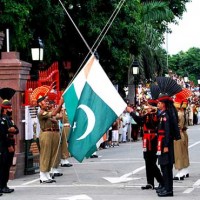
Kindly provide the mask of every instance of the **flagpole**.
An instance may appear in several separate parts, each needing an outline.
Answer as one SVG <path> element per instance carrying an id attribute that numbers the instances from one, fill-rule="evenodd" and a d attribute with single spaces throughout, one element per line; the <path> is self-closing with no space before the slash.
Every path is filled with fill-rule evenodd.
<path id="1" fill-rule="evenodd" d="M 126 0 L 121 0 L 114 11 L 104 27 L 96 40 L 92 46 L 91 49 L 94 49 L 94 52 L 96 52 L 98 47 L 100 46 L 100 44 L 105 36 L 105 35 L 108 31 L 113 22 L 120 10 L 125 1 Z M 89 55 L 90 52 L 89 51 L 82 63 L 80 67 L 81 69 L 82 65 L 86 62 L 85 61 Z M 98 41 L 100 37 L 102 38 L 101 39 L 97 46 L 95 48 L 95 46 Z M 102 37 L 101 37 L 102 33 L 103 35 Z M 111 23 L 110 24 L 110 25 L 107 24 Z M 104 34 L 103 33 L 104 31 Z"/>
<path id="2" fill-rule="evenodd" d="M 168 69 L 168 24 L 167 22 L 167 26 L 166 39 L 166 45 L 167 59 L 167 71 Z"/>
<path id="3" fill-rule="evenodd" d="M 119 5 L 119 9 L 117 6 L 118 9 L 115 14 L 113 18 L 112 17 L 112 21 L 110 17 L 109 21 L 110 19 L 111 21 L 109 25 L 101 38 L 101 39 L 96 48 L 94 49 L 97 49 L 101 43 L 106 34 L 111 26 L 114 20 L 119 12 L 125 1 L 126 0 L 122 0 L 119 4 L 118 7 Z M 115 10 L 113 13 L 114 15 Z"/>
<path id="4" fill-rule="evenodd" d="M 68 12 L 61 1 L 62 0 L 59 0 L 60 3 L 63 8 L 71 21 L 75 27 L 81 37 L 86 45 L 88 47 L 89 51 L 85 58 L 81 64 L 79 68 L 75 74 L 73 78 L 70 82 L 69 85 L 70 85 L 78 73 L 88 57 L 90 53 L 93 54 L 97 51 L 97 49 L 101 43 L 106 34 L 111 26 L 114 20 L 119 12 L 125 1 L 126 0 L 121 0 L 114 11 L 106 24 L 102 30 L 100 34 L 93 45 L 92 48 L 90 48 L 83 36 L 76 25 Z M 95 47 L 96 44 L 100 37 L 102 38 L 101 39 L 97 46 Z M 103 32 L 104 32 L 103 36 L 101 37 L 101 36 Z M 67 87 L 65 91 L 66 91 L 68 87 Z M 94 49 L 94 51 L 91 50 Z M 105 32 L 103 31 L 105 30 Z"/>

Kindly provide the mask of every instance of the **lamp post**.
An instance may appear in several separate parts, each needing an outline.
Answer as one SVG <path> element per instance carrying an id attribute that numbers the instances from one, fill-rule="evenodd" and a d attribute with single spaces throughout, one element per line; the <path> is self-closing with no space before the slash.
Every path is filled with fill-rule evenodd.
<path id="1" fill-rule="evenodd" d="M 38 72 L 39 68 L 39 62 L 43 61 L 44 45 L 41 39 L 40 38 L 39 36 L 37 39 L 33 41 L 31 49 L 31 53 L 32 57 L 33 65 L 31 69 L 30 75 L 32 80 L 38 80 L 39 76 Z"/>
<path id="2" fill-rule="evenodd" d="M 188 88 L 188 84 L 189 80 L 187 75 L 185 75 L 184 78 L 184 80 L 186 88 Z"/>
<path id="3" fill-rule="evenodd" d="M 197 83 L 198 81 L 198 86 L 199 92 L 200 94 L 200 76 L 198 76 Z"/>
<path id="4" fill-rule="evenodd" d="M 137 93 L 136 95 L 137 91 L 137 89 L 136 91 L 137 87 L 136 77 L 139 73 L 139 65 L 137 60 L 135 60 L 132 65 L 132 71 L 133 69 L 132 73 L 133 71 L 134 81 L 134 86 L 135 90 L 134 99 L 134 104 L 136 107 L 137 97 Z"/>
<path id="5" fill-rule="evenodd" d="M 170 77 L 169 74 L 165 74 L 165 77 Z"/>

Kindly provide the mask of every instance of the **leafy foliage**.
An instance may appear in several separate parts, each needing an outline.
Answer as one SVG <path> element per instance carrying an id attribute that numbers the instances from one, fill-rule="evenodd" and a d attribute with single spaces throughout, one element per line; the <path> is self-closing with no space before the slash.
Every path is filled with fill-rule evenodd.
<path id="1" fill-rule="evenodd" d="M 21 59 L 26 61 L 31 62 L 30 49 L 32 41 L 39 36 L 44 42 L 45 47 L 44 60 L 44 65 L 49 66 L 55 59 L 61 63 L 65 60 L 71 61 L 74 72 L 77 70 L 88 53 L 88 46 L 92 47 L 107 23 L 110 26 L 105 35 L 97 44 L 97 49 L 102 65 L 112 81 L 119 84 L 122 87 L 127 84 L 127 75 L 128 69 L 131 65 L 133 56 L 139 60 L 141 70 L 141 80 L 153 78 L 157 74 L 162 74 L 166 69 L 166 53 L 161 47 L 163 40 L 163 35 L 167 29 L 167 22 L 175 22 L 175 16 L 180 18 L 185 10 L 185 4 L 191 0 L 157 1 L 133 0 L 129 1 L 111 0 L 104 1 L 96 0 L 62 0 L 64 6 L 66 10 L 64 10 L 59 1 L 51 0 L 36 0 L 32 1 L 28 0 L 0 0 L 0 30 L 10 29 L 10 42 L 12 51 L 19 51 Z M 109 18 L 120 4 L 120 2 L 122 6 L 112 23 L 108 23 Z M 78 28 L 80 33 L 77 32 L 74 23 Z M 71 21 L 68 15 L 69 14 L 72 20 Z M 81 32 L 83 38 L 80 37 Z"/>
<path id="2" fill-rule="evenodd" d="M 199 78 L 200 74 L 200 56 L 199 58 L 200 53 L 200 49 L 198 48 L 192 47 L 194 48 L 190 48 L 187 52 L 184 52 L 182 51 L 175 55 L 170 56 L 169 59 L 169 69 L 173 70 L 176 74 L 183 77 L 186 75 L 190 78 L 189 79 L 197 83 L 197 79 Z"/>

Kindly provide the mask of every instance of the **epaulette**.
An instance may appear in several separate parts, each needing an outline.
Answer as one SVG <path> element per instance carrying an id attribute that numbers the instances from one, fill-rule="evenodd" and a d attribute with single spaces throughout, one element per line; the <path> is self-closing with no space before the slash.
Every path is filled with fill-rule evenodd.
<path id="1" fill-rule="evenodd" d="M 47 113 L 47 111 L 43 110 L 41 110 L 40 113 L 42 115 L 46 115 Z"/>
<path id="2" fill-rule="evenodd" d="M 45 110 L 42 114 L 43 115 L 45 115 L 49 112 L 46 111 Z"/>

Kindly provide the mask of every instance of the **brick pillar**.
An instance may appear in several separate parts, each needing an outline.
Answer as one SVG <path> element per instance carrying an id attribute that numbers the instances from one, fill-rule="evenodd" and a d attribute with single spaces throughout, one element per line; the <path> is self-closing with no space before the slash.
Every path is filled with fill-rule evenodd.
<path id="1" fill-rule="evenodd" d="M 12 167 L 11 171 L 10 172 L 10 179 L 13 179 L 21 176 L 24 175 L 25 157 L 25 132 L 24 123 L 22 123 L 22 120 L 25 119 L 25 109 L 23 105 L 24 101 L 24 95 L 27 79 L 29 78 L 30 70 L 32 66 L 31 64 L 20 60 L 20 56 L 18 52 L 2 52 L 1 54 L 0 67 L 0 88 L 8 87 L 12 88 L 16 90 L 15 94 L 11 100 L 13 109 L 13 118 L 15 122 L 15 123 L 19 129 L 19 133 L 16 137 L 16 155 L 14 160 L 16 163 L 16 165 Z"/>

